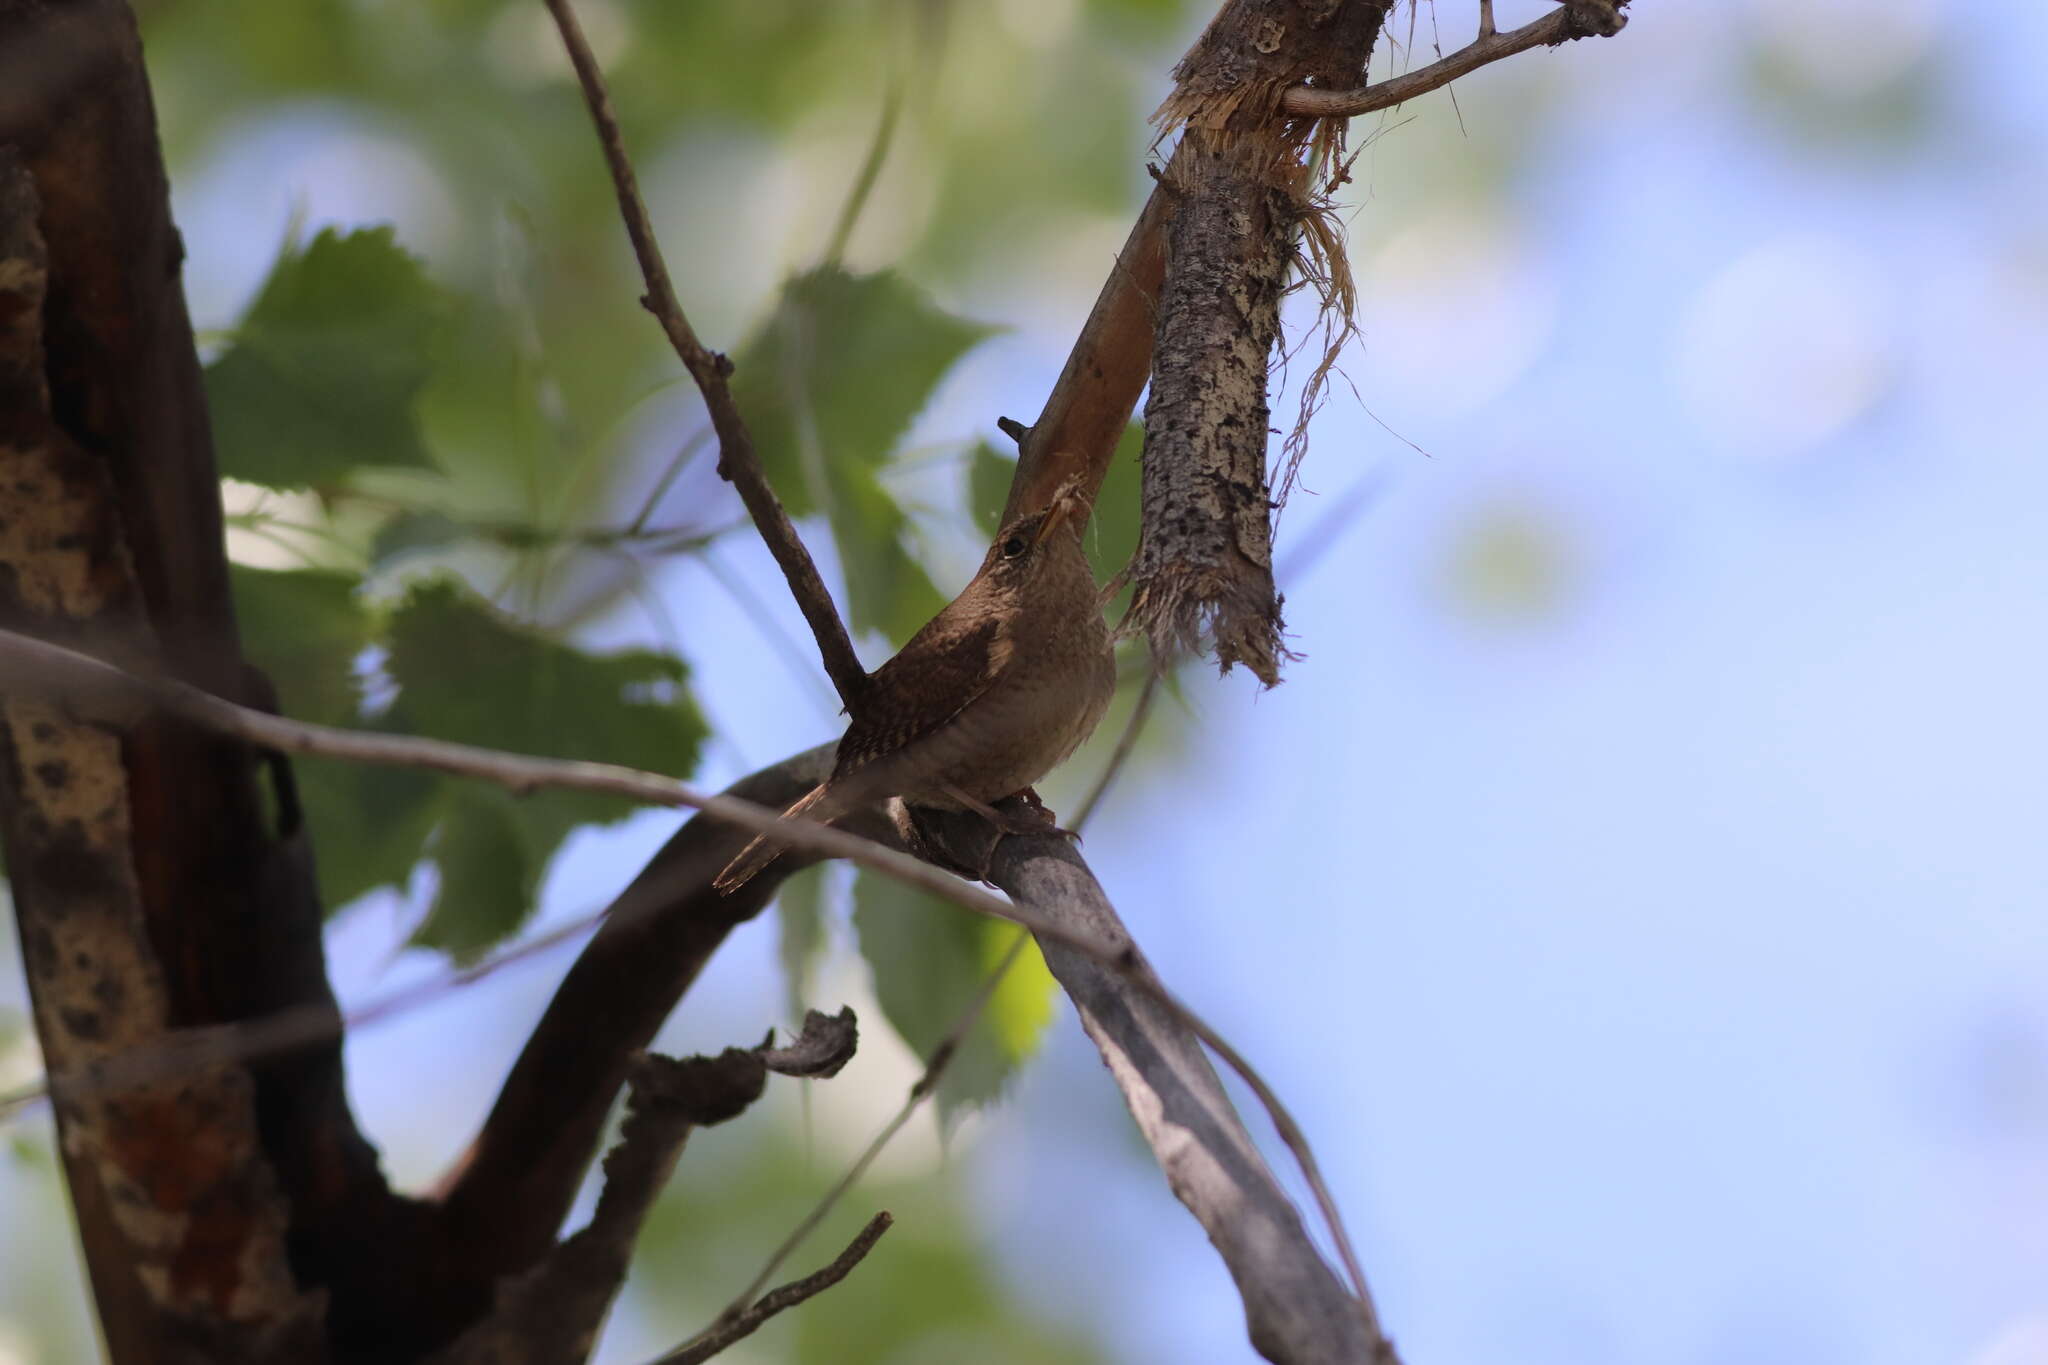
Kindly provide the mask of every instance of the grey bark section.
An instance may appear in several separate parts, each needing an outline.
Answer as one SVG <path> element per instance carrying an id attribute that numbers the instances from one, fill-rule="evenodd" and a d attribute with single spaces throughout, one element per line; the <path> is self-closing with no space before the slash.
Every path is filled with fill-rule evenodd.
<path id="1" fill-rule="evenodd" d="M 1074 1004 L 1174 1193 L 1204 1227 L 1239 1289 L 1252 1345 L 1274 1365 L 1392 1365 L 1393 1349 L 1314 1247 L 1299 1213 L 1279 1185 L 1228 1098 L 1199 1041 L 1150 996 L 1111 969 L 1064 947 L 1040 941 L 1047 964 Z M 1066 928 L 1122 945 L 1132 938 L 1086 865 L 1062 836 L 1002 837 L 988 861 L 988 878 L 1022 907 Z M 923 827 L 945 858 L 980 863 L 988 833 L 968 818 L 926 812 Z"/>
<path id="2" fill-rule="evenodd" d="M 1164 185 L 1175 205 L 1167 231 L 1167 267 L 1160 300 L 1151 387 L 1145 410 L 1141 538 L 1134 565 L 1133 626 L 1147 632 L 1155 650 L 1165 655 L 1212 641 L 1222 669 L 1241 662 L 1269 686 L 1277 683 L 1283 618 L 1271 568 L 1271 510 L 1266 471 L 1268 362 L 1278 331 L 1278 311 L 1289 255 L 1289 221 L 1263 163 L 1272 149 L 1257 139 L 1190 128 Z"/>

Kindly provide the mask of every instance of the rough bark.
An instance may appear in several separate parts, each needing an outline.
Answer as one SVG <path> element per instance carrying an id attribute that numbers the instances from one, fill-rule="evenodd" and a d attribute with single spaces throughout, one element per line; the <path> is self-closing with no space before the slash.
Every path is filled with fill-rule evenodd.
<path id="1" fill-rule="evenodd" d="M 117 1360 L 271 1359 L 312 1349 L 316 1305 L 298 1293 L 287 1268 L 284 1206 L 261 1148 L 251 1078 L 243 1070 L 214 1068 L 115 1096 L 55 1097 L 63 1159 L 110 1348 Z M 150 737 L 75 718 L 57 706 L 13 696 L 0 702 L 0 822 L 40 1043 L 50 1067 L 80 1067 L 163 1034 L 178 1014 L 173 986 L 152 942 L 151 909 L 136 855 L 138 785 L 124 750 Z M 52 414 L 43 345 L 50 282 L 34 176 L 13 148 L 0 148 L 0 414 L 0 619 L 142 663 L 155 653 L 104 466 L 78 444 Z"/>
<path id="2" fill-rule="evenodd" d="M 1231 0 L 1175 70 L 1177 84 L 1159 116 L 1183 137 L 1160 188 L 1172 201 L 1146 410 L 1141 538 L 1133 567 L 1134 595 L 1129 622 L 1164 656 L 1212 642 L 1222 669 L 1241 662 L 1269 686 L 1277 682 L 1283 657 L 1281 604 L 1272 575 L 1267 380 L 1297 221 L 1310 208 L 1308 155 L 1317 125 L 1280 112 L 1284 92 L 1299 83 L 1358 85 L 1385 11 L 1381 0 Z"/>
<path id="3" fill-rule="evenodd" d="M 134 19 L 119 0 L 0 0 L 0 143 L 13 157 L 7 398 L 1 422 L 0 613 L 7 623 L 241 700 L 253 694 L 235 635 L 203 387 L 178 275 L 181 261 Z M 161 717 L 113 730 L 9 701 L 0 795 L 16 911 L 44 1049 L 55 1064 L 182 1027 L 233 1021 L 298 1006 L 333 1008 L 322 959 L 319 906 L 301 830 L 267 825 L 261 761 L 243 747 Z M 109 1351 L 115 1360 L 320 1358 L 305 1335 L 319 1288 L 344 1323 L 387 1267 L 359 1250 L 405 1209 L 391 1198 L 346 1107 L 337 1040 L 250 1068 L 229 1068 L 117 1102 L 57 1103 L 65 1168 Z M 41 272 L 30 261 L 23 224 L 48 247 Z"/>

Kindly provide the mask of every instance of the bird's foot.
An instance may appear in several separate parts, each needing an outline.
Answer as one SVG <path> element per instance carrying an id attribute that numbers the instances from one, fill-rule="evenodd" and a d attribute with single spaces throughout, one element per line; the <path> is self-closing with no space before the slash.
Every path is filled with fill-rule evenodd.
<path id="1" fill-rule="evenodd" d="M 1016 818 L 1031 822 L 1027 828 L 1005 831 L 1015 833 L 1052 833 L 1061 835 L 1077 843 L 1081 842 L 1081 836 L 1077 831 L 1060 826 L 1054 812 L 1046 806 L 1033 788 L 1027 787 L 1007 799 L 1021 803 L 1026 814 Z"/>

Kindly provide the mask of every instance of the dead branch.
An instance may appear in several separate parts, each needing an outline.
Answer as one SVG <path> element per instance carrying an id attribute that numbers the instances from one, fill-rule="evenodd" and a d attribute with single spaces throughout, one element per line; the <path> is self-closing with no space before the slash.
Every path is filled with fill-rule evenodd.
<path id="1" fill-rule="evenodd" d="M 1134 592 L 1126 626 L 1145 634 L 1162 659 L 1210 643 L 1223 670 L 1241 662 L 1269 687 L 1277 682 L 1283 657 L 1281 606 L 1272 573 L 1271 530 L 1275 501 L 1266 463 L 1269 364 L 1279 333 L 1279 307 L 1299 225 L 1317 214 L 1322 203 L 1310 189 L 1311 148 L 1336 155 L 1342 129 L 1281 114 L 1282 93 L 1299 82 L 1352 84 L 1362 75 L 1386 9 L 1373 0 L 1230 0 L 1175 69 L 1176 87 L 1154 117 L 1182 140 L 1160 186 L 1175 202 L 1169 225 L 1146 411 L 1141 534 L 1132 569 Z M 1341 249 L 1330 234 L 1322 253 L 1343 297 Z"/>
<path id="2" fill-rule="evenodd" d="M 655 236 L 600 69 L 568 0 L 546 0 L 570 57 L 601 142 L 627 230 L 648 291 L 640 302 L 655 316 L 703 396 L 720 444 L 719 473 L 735 486 L 785 578 L 815 638 L 822 661 L 843 703 L 852 708 L 865 690 L 867 676 L 812 559 L 764 474 L 749 432 L 729 390 L 730 360 L 703 347 L 680 306 Z"/>
<path id="3" fill-rule="evenodd" d="M 1439 88 L 1483 66 L 1538 46 L 1554 46 L 1582 37 L 1616 35 L 1628 20 L 1618 11 L 1628 0 L 1569 0 L 1556 11 L 1507 33 L 1494 32 L 1488 22 L 1475 42 L 1426 67 L 1371 85 L 1345 90 L 1299 85 L 1286 90 L 1280 108 L 1289 115 L 1328 119 L 1346 118 L 1395 106 Z"/>
<path id="4" fill-rule="evenodd" d="M 678 1059 L 642 1054 L 629 1069 L 627 1111 L 618 1142 L 604 1160 L 604 1188 L 590 1222 L 547 1254 L 534 1268 L 501 1284 L 494 1311 L 433 1359 L 434 1365 L 566 1365 L 586 1359 L 612 1301 L 624 1281 L 646 1215 L 670 1177 L 683 1146 L 694 1129 L 729 1121 L 745 1111 L 763 1092 L 768 1072 L 818 1076 L 834 1075 L 852 1055 L 857 1035 L 851 1010 L 832 1018 L 812 1010 L 799 1037 L 789 1048 L 773 1048 L 772 1041 L 754 1049 L 728 1049 L 719 1056 Z"/>
<path id="5" fill-rule="evenodd" d="M 1174 1192 L 1202 1224 L 1238 1285 L 1253 1345 L 1275 1365 L 1397 1365 L 1398 1356 L 1382 1329 L 1329 1194 L 1298 1127 L 1256 1072 L 1206 1026 L 1166 1008 L 1155 978 L 1106 972 L 1054 943 L 1041 942 L 1047 964 L 1073 1001 Z M 1084 863 L 1062 837 L 1006 837 L 992 850 L 990 880 L 1044 917 L 1129 944 L 1129 934 Z M 1355 1297 L 1325 1264 L 1220 1085 L 1201 1048 L 1206 1043 L 1251 1086 L 1265 1104 L 1329 1218 L 1339 1252 L 1361 1290 Z M 939 816 L 926 829 L 951 858 L 982 858 L 986 830 L 954 817 Z"/>
<path id="6" fill-rule="evenodd" d="M 698 1339 L 658 1359 L 649 1365 L 700 1365 L 752 1333 L 772 1317 L 799 1304 L 840 1282 L 862 1261 L 894 1221 L 887 1211 L 878 1213 L 832 1263 L 813 1274 L 770 1291 L 741 1314 L 715 1327 Z"/>

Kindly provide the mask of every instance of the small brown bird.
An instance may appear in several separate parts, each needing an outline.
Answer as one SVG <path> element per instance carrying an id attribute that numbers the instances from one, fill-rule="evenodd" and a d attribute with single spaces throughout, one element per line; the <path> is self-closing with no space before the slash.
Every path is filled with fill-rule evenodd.
<path id="1" fill-rule="evenodd" d="M 970 584 L 872 676 L 838 748 L 833 775 L 784 811 L 784 817 L 826 823 L 894 796 L 919 806 L 978 811 L 1011 833 L 1031 827 L 991 810 L 991 803 L 1025 790 L 1068 757 L 1095 730 L 1116 683 L 1111 641 L 1081 539 L 1088 503 L 1069 485 L 1042 511 L 1019 516 L 1002 527 Z M 713 881 L 727 894 L 747 882 L 783 850 L 766 835 L 756 837 Z"/>

